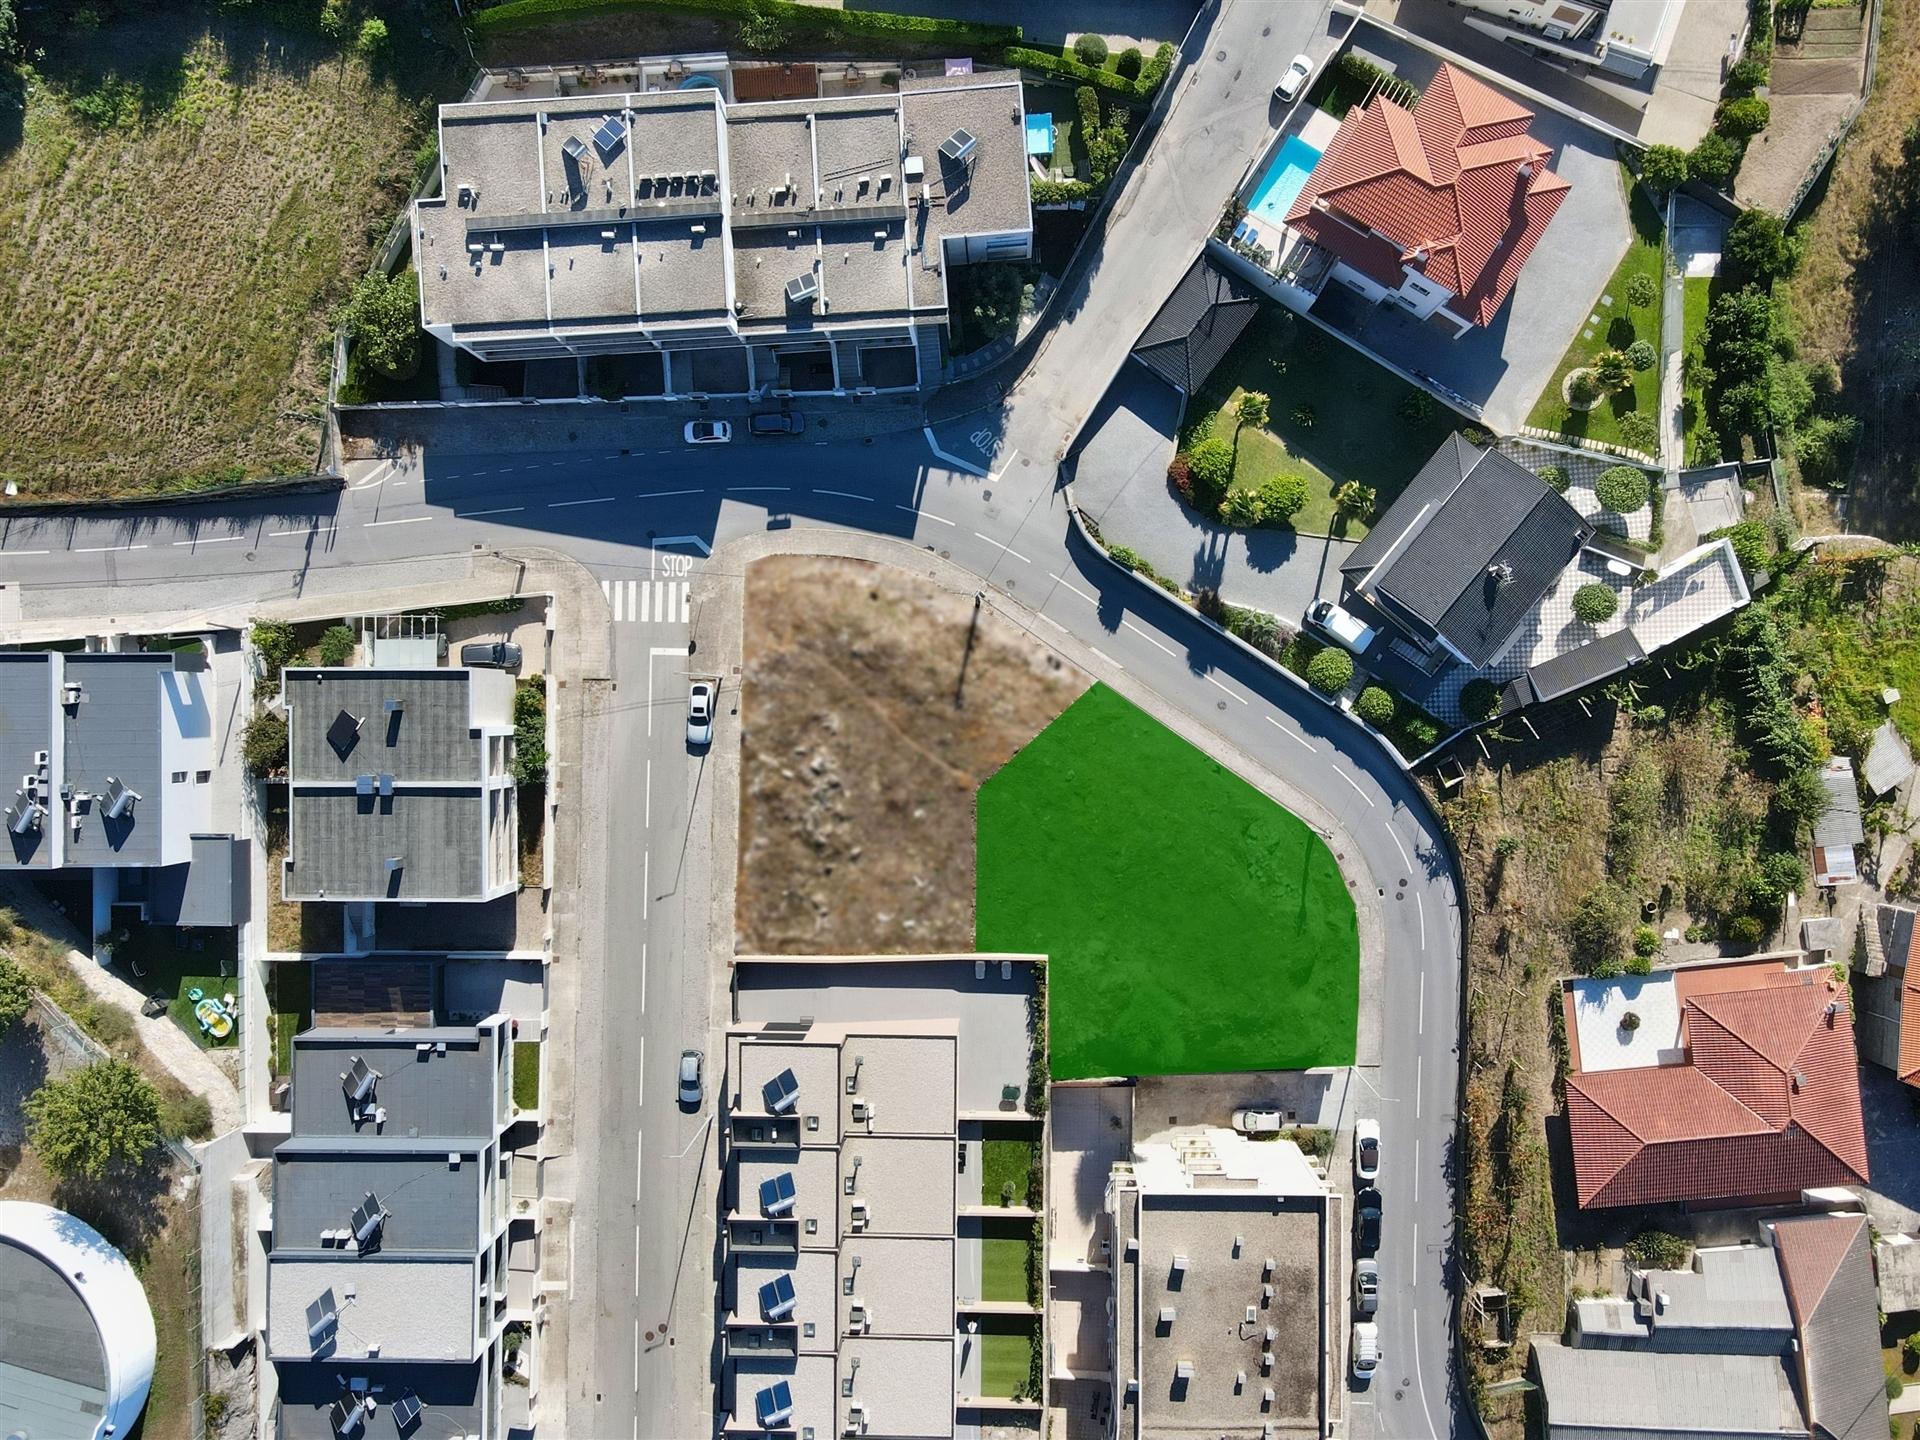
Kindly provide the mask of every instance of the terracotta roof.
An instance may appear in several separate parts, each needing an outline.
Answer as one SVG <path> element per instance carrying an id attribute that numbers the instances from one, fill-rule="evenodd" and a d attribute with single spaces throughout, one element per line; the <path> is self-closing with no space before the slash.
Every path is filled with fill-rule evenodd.
<path id="1" fill-rule="evenodd" d="M 1776 1221 L 1771 1227 L 1782 1280 L 1795 1327 L 1806 1415 L 1816 1440 L 1876 1440 L 1887 1431 L 1888 1405 L 1879 1357 L 1878 1304 L 1865 1215 L 1804 1215 Z"/>
<path id="2" fill-rule="evenodd" d="M 1808 976 L 1787 987 L 1762 980 L 1755 987 L 1687 997 L 1681 1023 L 1688 1056 L 1686 1064 L 1574 1074 L 1567 1081 L 1567 1111 L 1579 1202 L 1582 1207 L 1739 1199 L 1866 1180 L 1868 1165 L 1858 1088 L 1852 1018 L 1843 1002 L 1829 1015 L 1830 991 Z"/>
<path id="3" fill-rule="evenodd" d="M 1776 1247 L 1789 1305 L 1796 1324 L 1803 1327 L 1821 1303 L 1852 1248 L 1856 1235 L 1867 1220 L 1861 1215 L 1810 1216 L 1776 1228 Z"/>
<path id="4" fill-rule="evenodd" d="M 1399 260 L 1462 297 L 1456 311 L 1484 326 L 1498 312 L 1531 251 L 1571 186 L 1546 167 L 1552 151 L 1525 132 L 1533 113 L 1470 76 L 1445 64 L 1411 112 L 1381 95 L 1349 113 L 1297 197 L 1285 223 L 1331 249 L 1380 283 L 1399 286 L 1399 268 L 1388 278 L 1349 257 L 1339 238 L 1322 240 L 1328 228 L 1314 221 L 1317 212 L 1335 211 L 1400 248 Z"/>
<path id="5" fill-rule="evenodd" d="M 1920 925 L 1914 925 L 1905 962 L 1897 1068 L 1897 1074 L 1907 1084 L 1920 1087 Z"/>

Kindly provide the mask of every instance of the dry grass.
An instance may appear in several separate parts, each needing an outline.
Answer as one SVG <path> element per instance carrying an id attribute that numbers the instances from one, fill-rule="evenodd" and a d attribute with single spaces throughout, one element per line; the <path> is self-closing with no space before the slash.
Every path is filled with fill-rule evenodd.
<path id="1" fill-rule="evenodd" d="M 742 952 L 838 954 L 969 951 L 974 941 L 975 797 L 979 785 L 1088 687 L 1088 679 L 1028 634 L 984 611 L 969 654 L 972 596 L 945 592 L 926 579 L 861 561 L 794 556 L 759 560 L 748 571 L 737 943 Z"/>
<path id="2" fill-rule="evenodd" d="M 1916 267 L 1912 218 L 1900 212 L 1897 198 L 1909 192 L 1902 138 L 1920 116 L 1920 0 L 1886 0 L 1873 95 L 1833 166 L 1811 219 L 1806 261 L 1788 291 L 1793 321 L 1806 357 L 1837 364 L 1843 379 L 1843 404 L 1863 422 L 1853 482 L 1852 526 L 1896 539 L 1920 538 L 1920 499 L 1914 480 L 1920 461 L 1920 414 L 1910 402 L 1920 371 L 1920 267 Z"/>
<path id="3" fill-rule="evenodd" d="M 9 416 L 0 445 L 0 474 L 19 477 L 26 494 L 89 496 L 170 488 L 193 480 L 307 472 L 316 459 L 330 349 L 325 317 L 407 194 L 424 115 L 394 88 L 316 37 L 192 11 L 73 32 L 38 73 L 30 72 L 18 144 L 0 151 L 0 377 Z M 121 97 L 105 128 L 82 117 L 74 106 L 104 93 Z"/>

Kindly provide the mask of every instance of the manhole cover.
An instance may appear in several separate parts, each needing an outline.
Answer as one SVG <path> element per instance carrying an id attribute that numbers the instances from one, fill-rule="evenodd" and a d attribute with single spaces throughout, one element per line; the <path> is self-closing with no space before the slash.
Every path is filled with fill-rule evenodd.
<path id="1" fill-rule="evenodd" d="M 1216 702 L 1216 708 L 1223 712 L 1226 708 L 1225 703 L 1223 702 Z"/>
<path id="2" fill-rule="evenodd" d="M 1227 52 L 1224 49 L 1216 50 L 1215 57 L 1216 61 L 1225 61 Z"/>

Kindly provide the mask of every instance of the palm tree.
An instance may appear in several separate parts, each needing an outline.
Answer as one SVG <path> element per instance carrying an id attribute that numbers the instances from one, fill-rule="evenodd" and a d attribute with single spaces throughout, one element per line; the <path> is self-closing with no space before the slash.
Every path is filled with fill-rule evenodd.
<path id="1" fill-rule="evenodd" d="M 1267 394 L 1257 391 L 1247 391 L 1242 393 L 1236 405 L 1236 416 L 1239 427 L 1248 426 L 1263 427 L 1267 422 L 1270 412 L 1270 401 Z"/>

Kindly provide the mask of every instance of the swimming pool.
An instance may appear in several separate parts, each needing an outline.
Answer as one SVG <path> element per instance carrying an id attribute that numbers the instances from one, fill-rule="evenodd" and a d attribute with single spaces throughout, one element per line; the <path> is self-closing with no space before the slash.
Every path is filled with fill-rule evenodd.
<path id="1" fill-rule="evenodd" d="M 1288 138 L 1276 154 L 1249 200 L 1248 218 L 1257 224 L 1277 227 L 1281 225 L 1307 179 L 1321 158 L 1322 152 L 1296 135 Z"/>
<path id="2" fill-rule="evenodd" d="M 1038 114 L 1028 113 L 1025 120 L 1026 150 L 1029 156 L 1052 156 L 1055 147 L 1053 122 L 1050 114 Z"/>

